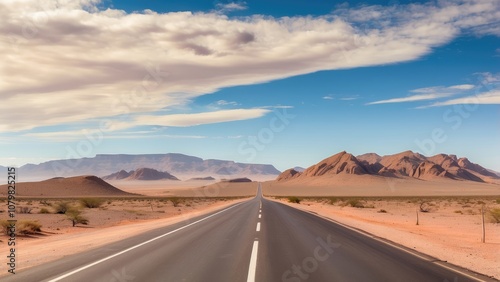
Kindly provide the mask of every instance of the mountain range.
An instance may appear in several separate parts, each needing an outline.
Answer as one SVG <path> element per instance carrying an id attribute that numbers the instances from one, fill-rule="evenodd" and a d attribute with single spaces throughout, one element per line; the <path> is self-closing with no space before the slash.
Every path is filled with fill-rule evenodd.
<path id="1" fill-rule="evenodd" d="M 342 174 L 365 175 L 376 175 L 380 176 L 402 178 L 406 177 L 424 180 L 430 180 L 445 179 L 491 183 L 500 183 L 500 176 L 493 172 L 477 164 L 471 162 L 466 158 L 459 158 L 455 155 L 440 154 L 429 157 L 410 151 L 406 151 L 398 154 L 383 156 L 374 153 L 370 153 L 357 156 L 351 154 L 344 151 L 325 159 L 301 172 L 294 169 L 286 170 L 277 177 L 276 181 L 285 181 L 293 179 L 300 179 Z"/>
<path id="2" fill-rule="evenodd" d="M 38 164 L 28 164 L 23 166 L 18 169 L 22 175 L 23 179 L 30 179 L 37 180 L 55 177 L 65 177 L 81 175 L 94 175 L 102 177 L 122 170 L 127 171 L 137 170 L 141 168 L 149 168 L 161 171 L 165 171 L 182 179 L 187 179 L 200 176 L 209 175 L 220 178 L 250 177 L 253 179 L 267 180 L 276 178 L 280 173 L 273 165 L 263 164 L 250 164 L 224 160 L 210 159 L 205 160 L 197 157 L 173 153 L 166 154 L 142 154 L 138 155 L 118 154 L 99 154 L 91 158 L 87 158 L 60 160 L 54 160 Z"/>

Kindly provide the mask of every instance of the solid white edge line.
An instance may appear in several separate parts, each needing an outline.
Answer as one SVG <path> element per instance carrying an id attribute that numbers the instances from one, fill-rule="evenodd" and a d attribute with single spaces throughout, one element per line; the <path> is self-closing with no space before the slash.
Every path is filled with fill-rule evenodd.
<path id="1" fill-rule="evenodd" d="M 257 224 L 256 231 L 259 232 L 261 227 L 261 225 L 259 221 Z"/>
<path id="2" fill-rule="evenodd" d="M 254 241 L 253 245 L 252 250 L 249 267 L 248 277 L 247 278 L 247 282 L 255 282 L 256 269 L 257 265 L 257 261 L 258 245 L 258 241 Z"/>
<path id="3" fill-rule="evenodd" d="M 97 261 L 84 266 L 72 271 L 68 273 L 48 281 L 49 282 L 55 282 L 68 277 L 81 271 L 103 262 L 125 253 L 142 246 L 157 240 L 164 237 L 181 230 L 198 223 L 217 215 L 233 208 L 242 204 L 242 202 L 218 212 L 184 226 L 164 234 L 156 237 L 144 242 L 131 247 L 124 250 L 115 254 L 109 256 Z"/>

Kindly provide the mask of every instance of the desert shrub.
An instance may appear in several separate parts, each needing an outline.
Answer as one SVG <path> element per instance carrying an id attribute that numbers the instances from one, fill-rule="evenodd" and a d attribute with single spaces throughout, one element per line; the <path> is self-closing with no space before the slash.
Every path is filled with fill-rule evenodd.
<path id="1" fill-rule="evenodd" d="M 496 208 L 489 210 L 489 215 L 493 223 L 500 223 L 500 208 Z"/>
<path id="2" fill-rule="evenodd" d="M 500 204 L 500 198 L 498 198 L 497 200 L 496 198 L 496 203 L 499 204 Z"/>
<path id="3" fill-rule="evenodd" d="M 32 210 L 32 208 L 25 206 L 21 206 L 17 208 L 17 212 L 21 214 L 30 214 Z"/>
<path id="4" fill-rule="evenodd" d="M 6 220 L 0 220 L 0 228 L 2 233 L 8 235 L 8 231 L 10 226 L 10 223 Z"/>
<path id="5" fill-rule="evenodd" d="M 465 212 L 470 215 L 476 215 L 477 214 L 474 210 L 470 209 L 467 209 Z"/>
<path id="6" fill-rule="evenodd" d="M 84 198 L 79 200 L 80 204 L 84 207 L 89 208 L 97 208 L 101 206 L 105 201 L 103 199 L 97 198 Z"/>
<path id="7" fill-rule="evenodd" d="M 41 208 L 39 212 L 41 214 L 48 214 L 51 212 L 46 208 Z"/>
<path id="8" fill-rule="evenodd" d="M 23 220 L 25 221 L 21 221 L 17 224 L 17 228 L 16 228 L 18 233 L 21 234 L 27 235 L 28 234 L 35 234 L 42 231 L 41 230 L 42 225 L 37 221 L 27 220 Z"/>
<path id="9" fill-rule="evenodd" d="M 386 213 L 388 212 L 384 209 L 381 209 L 377 212 L 380 213 Z"/>
<path id="10" fill-rule="evenodd" d="M 328 203 L 331 205 L 333 205 L 339 201 L 341 200 L 335 197 L 331 197 L 329 198 L 328 199 Z"/>
<path id="11" fill-rule="evenodd" d="M 464 213 L 460 210 L 455 210 L 454 213 L 462 214 Z"/>
<path id="12" fill-rule="evenodd" d="M 66 213 L 71 207 L 69 202 L 58 202 L 53 204 L 53 208 L 55 209 L 55 213 L 60 214 L 66 214 Z"/>
<path id="13" fill-rule="evenodd" d="M 174 197 L 169 199 L 172 203 L 174 207 L 178 207 L 181 202 L 182 202 L 181 199 L 177 198 L 178 197 Z"/>
<path id="14" fill-rule="evenodd" d="M 364 208 L 364 206 L 362 202 L 358 199 L 350 199 L 348 200 L 347 200 L 346 204 L 349 206 L 357 208 Z"/>
<path id="15" fill-rule="evenodd" d="M 39 203 L 44 206 L 50 206 L 50 203 L 46 200 L 40 200 L 40 202 Z"/>
<path id="16" fill-rule="evenodd" d="M 487 204 L 483 201 L 479 200 L 476 202 L 476 204 L 481 205 Z"/>
<path id="17" fill-rule="evenodd" d="M 300 198 L 293 196 L 289 197 L 288 198 L 288 202 L 293 203 L 295 203 L 300 204 L 301 200 Z"/>
<path id="18" fill-rule="evenodd" d="M 78 224 L 80 224 L 87 225 L 89 222 L 89 220 L 81 215 L 82 212 L 79 210 L 75 209 L 71 209 L 66 212 L 66 214 L 67 218 L 72 222 L 72 226 L 74 227 Z"/>
<path id="19" fill-rule="evenodd" d="M 18 221 L 16 224 L 16 234 L 34 234 L 38 232 L 41 232 L 41 228 L 42 226 L 38 221 L 26 220 L 21 220 L 23 221 Z M 0 220 L 0 228 L 2 233 L 8 235 L 10 225 L 9 221 L 5 220 Z"/>

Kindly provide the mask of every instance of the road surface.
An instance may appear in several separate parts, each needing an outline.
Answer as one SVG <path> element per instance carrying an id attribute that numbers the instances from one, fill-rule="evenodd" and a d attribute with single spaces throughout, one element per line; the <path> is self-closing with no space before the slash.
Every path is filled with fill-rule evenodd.
<path id="1" fill-rule="evenodd" d="M 139 281 L 213 281 L 219 282 L 258 281 L 286 281 L 290 282 L 309 281 L 434 281 L 438 282 L 495 281 L 451 266 L 423 255 L 413 254 L 401 247 L 393 246 L 312 214 L 262 198 L 260 184 L 257 197 L 204 216 L 149 232 L 84 253 L 71 256 L 5 277 L 0 281 L 63 281 L 80 282 L 97 281 L 116 282 Z"/>

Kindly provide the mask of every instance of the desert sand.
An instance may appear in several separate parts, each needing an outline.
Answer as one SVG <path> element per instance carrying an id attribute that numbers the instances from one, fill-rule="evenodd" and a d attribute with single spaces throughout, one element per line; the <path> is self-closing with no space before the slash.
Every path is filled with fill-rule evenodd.
<path id="1" fill-rule="evenodd" d="M 169 196 L 188 197 L 238 197 L 255 195 L 257 190 L 258 185 L 257 182 L 247 183 L 238 183 L 218 182 L 209 180 L 174 181 L 164 180 L 162 181 L 109 181 L 109 183 L 122 190 L 131 193 L 137 193 L 143 195 L 150 196 L 171 197 Z"/>
<path id="2" fill-rule="evenodd" d="M 444 261 L 484 274 L 500 279 L 500 269 L 498 265 L 500 258 L 500 224 L 488 222 L 488 216 L 486 226 L 486 243 L 481 243 L 482 234 L 480 209 L 483 204 L 489 209 L 500 208 L 500 198 L 491 197 L 481 198 L 454 197 L 444 198 L 440 197 L 422 198 L 383 198 L 366 198 L 359 201 L 366 208 L 356 208 L 348 205 L 348 198 L 339 198 L 304 200 L 299 204 L 293 204 L 284 199 L 278 200 L 293 207 L 312 212 L 349 226 L 360 229 L 374 235 L 394 242 Z M 419 207 L 422 200 L 427 201 L 430 209 L 428 213 L 419 213 L 419 225 L 416 225 L 416 211 Z"/>
<path id="3" fill-rule="evenodd" d="M 489 195 L 500 195 L 500 185 L 468 181 L 450 180 L 446 179 L 430 180 L 424 180 L 407 177 L 387 177 L 371 175 L 336 174 L 317 177 L 308 177 L 290 180 L 281 182 L 271 181 L 263 183 L 263 190 L 266 195 L 275 196 L 424 196 Z"/>

